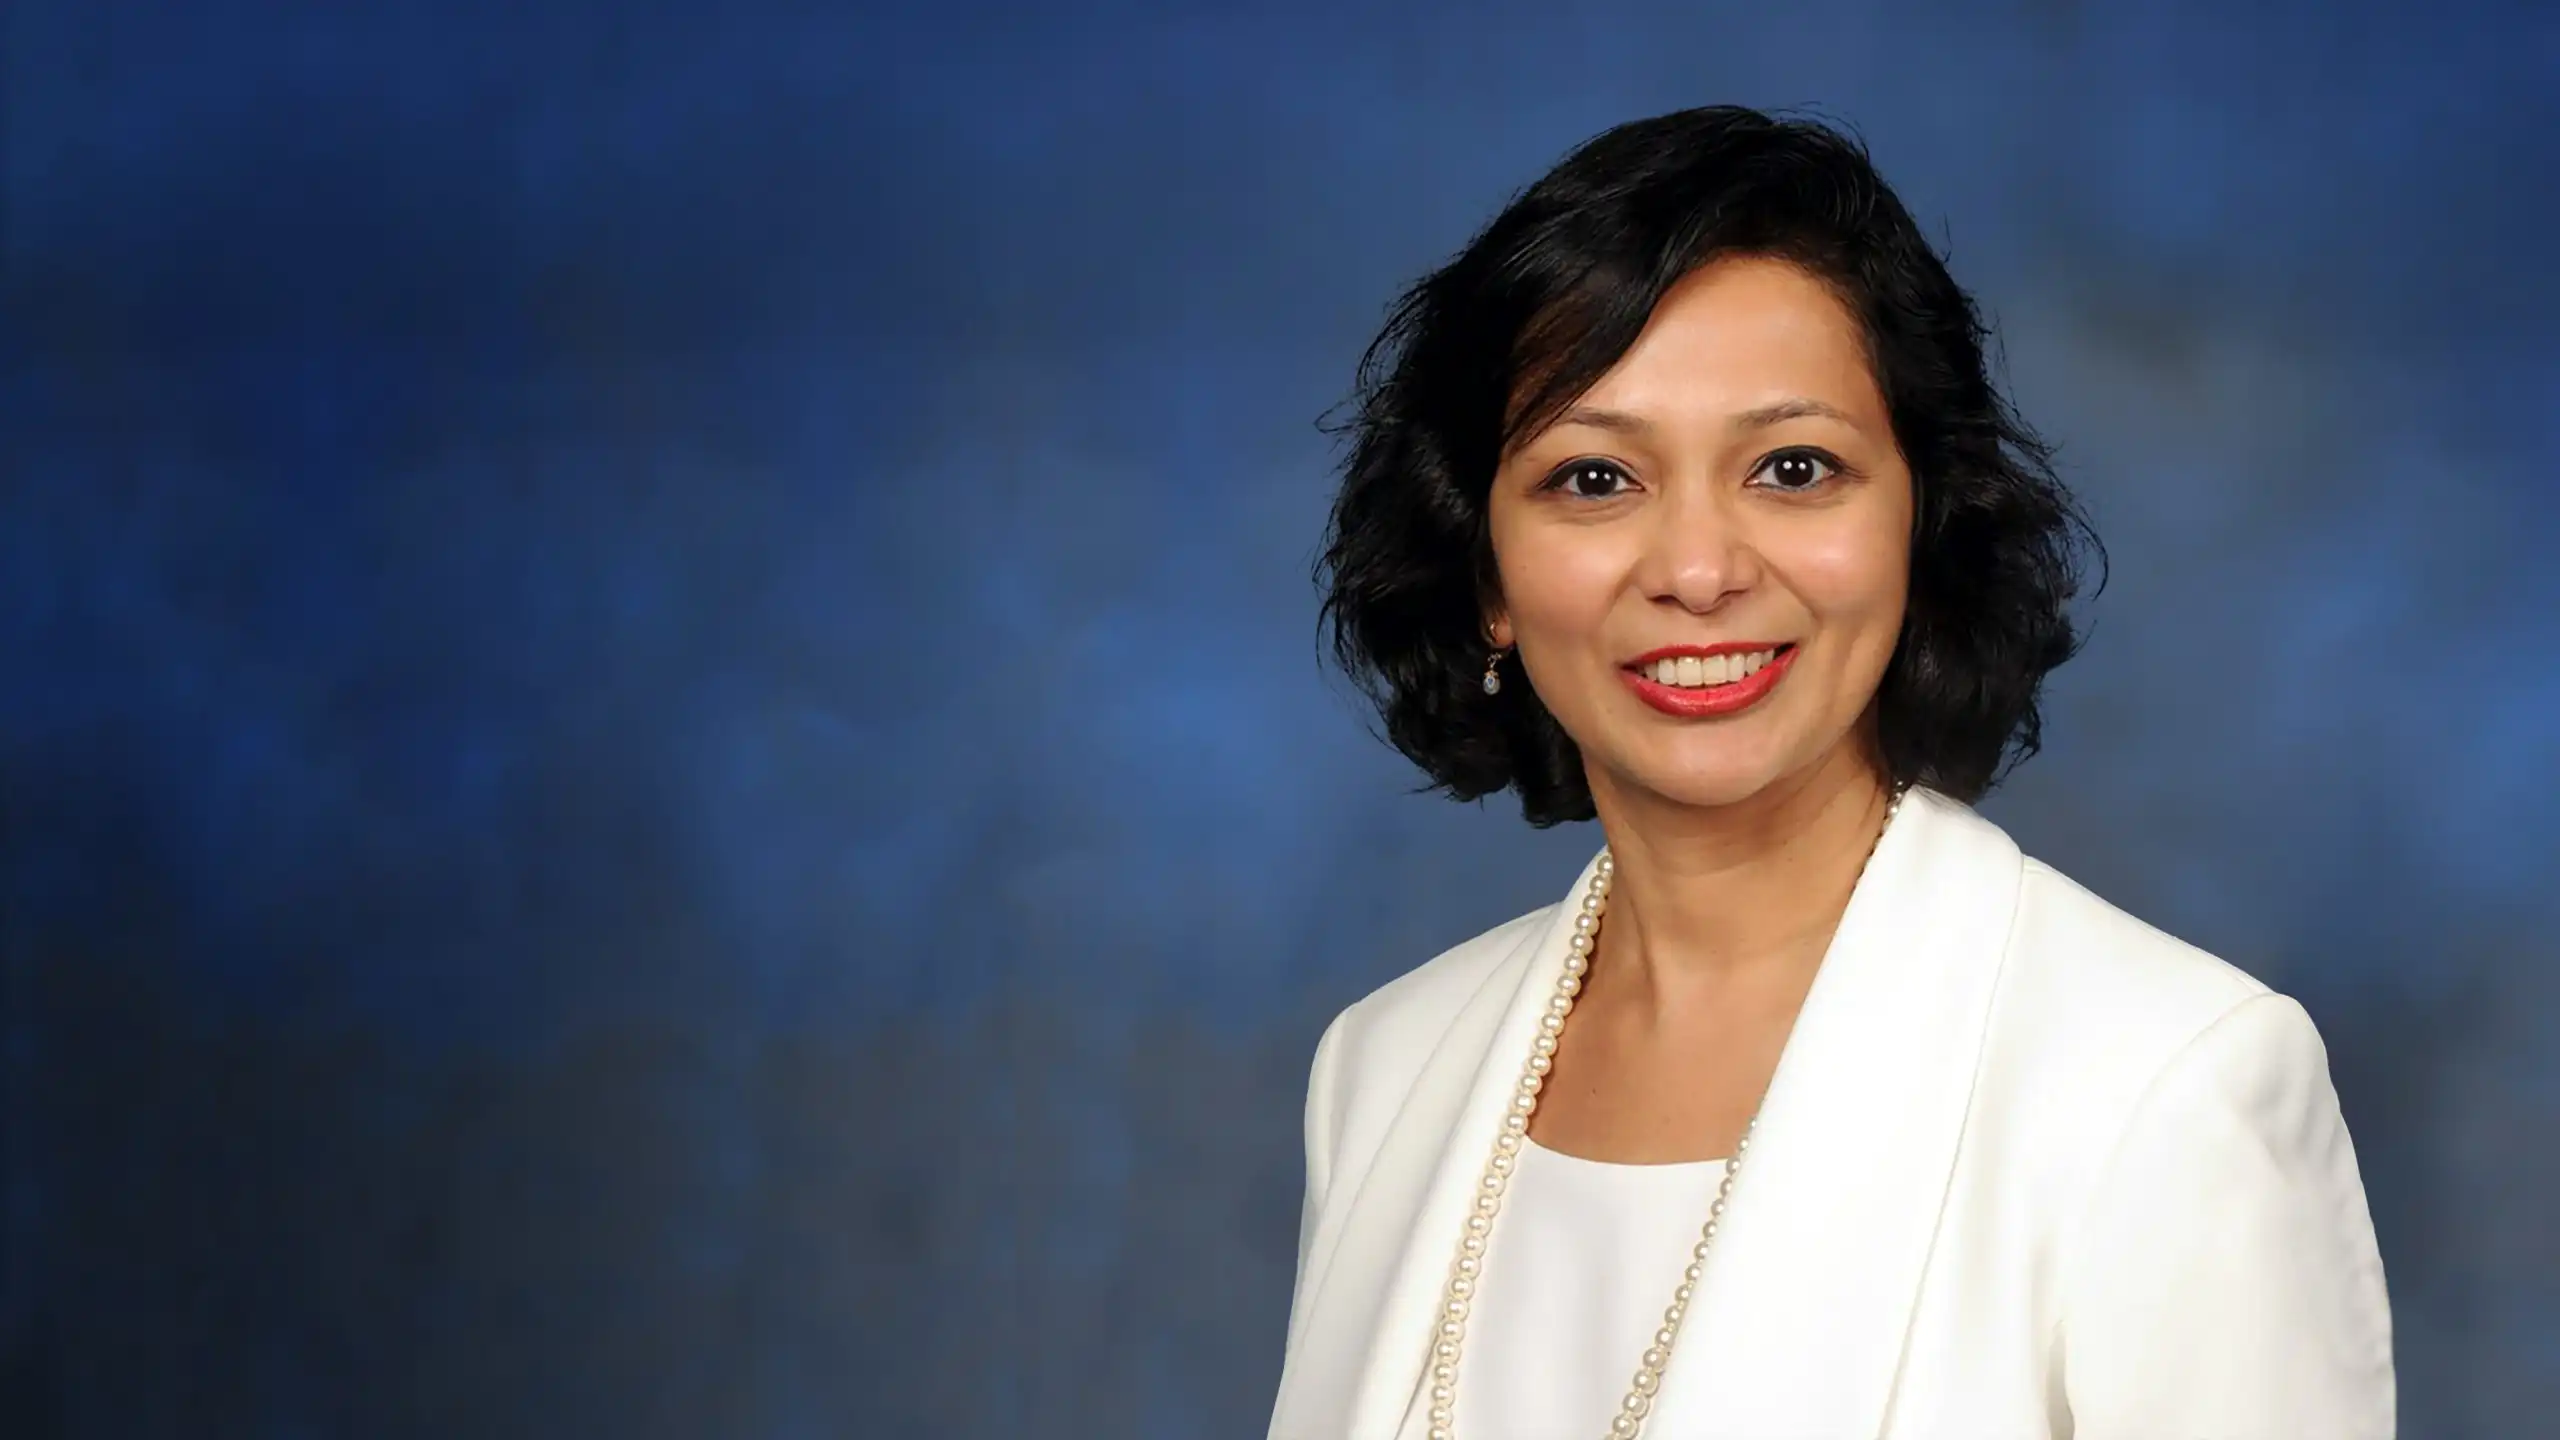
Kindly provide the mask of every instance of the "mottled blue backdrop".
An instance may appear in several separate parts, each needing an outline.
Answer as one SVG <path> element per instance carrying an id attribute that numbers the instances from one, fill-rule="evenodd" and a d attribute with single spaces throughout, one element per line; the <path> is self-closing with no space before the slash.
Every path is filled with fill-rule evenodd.
<path id="1" fill-rule="evenodd" d="M 2407 1435 L 2513 1440 L 2560 1412 L 2560 645 L 2560 25 L 2549 6 L 2430 4 L 936 4 L 10 0 L 0 25 L 0 1432 L 19 1437 L 1258 1436 L 1276 1379 L 1298 1199 L 1301 1085 L 1323 1019 L 1385 977 L 1558 893 L 1598 837 L 1423 797 L 1319 659 L 1308 570 L 1329 490 L 1325 412 L 1391 296 L 1576 141 L 1618 120 L 1714 100 L 1811 107 L 1858 128 L 2001 326 L 2015 390 L 2088 500 L 2114 558 L 2086 654 L 2057 677 L 2047 752 L 1985 806 L 2035 851 L 2119 903 L 2300 995 L 2323 1028 L 2370 1187 L 2398 1315 Z"/>

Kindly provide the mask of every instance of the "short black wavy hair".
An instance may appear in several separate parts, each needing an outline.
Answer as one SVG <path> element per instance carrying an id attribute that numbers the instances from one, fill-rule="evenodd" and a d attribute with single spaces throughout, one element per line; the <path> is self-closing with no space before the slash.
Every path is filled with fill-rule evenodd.
<path id="1" fill-rule="evenodd" d="M 1327 427 L 1350 441 L 1316 573 L 1336 659 L 1381 711 L 1389 741 L 1457 800 L 1515 788 L 1533 826 L 1594 817 L 1580 751 L 1525 683 L 1483 694 L 1485 605 L 1497 592 L 1486 507 L 1499 458 L 1549 422 L 1619 360 L 1674 282 L 1710 260 L 1739 254 L 1785 260 L 1823 280 L 1856 317 L 1917 494 L 1907 619 L 1877 695 L 1877 734 L 1890 776 L 1974 801 L 2041 744 L 2040 685 L 2081 643 L 2065 606 L 2079 591 L 2082 554 L 2098 540 L 2051 466 L 2052 449 L 2022 422 L 1991 380 L 1981 317 L 1855 137 L 1820 123 L 1720 105 L 1630 122 L 1588 140 L 1504 208 L 1455 258 L 1410 286 L 1361 360 L 1350 420 Z"/>

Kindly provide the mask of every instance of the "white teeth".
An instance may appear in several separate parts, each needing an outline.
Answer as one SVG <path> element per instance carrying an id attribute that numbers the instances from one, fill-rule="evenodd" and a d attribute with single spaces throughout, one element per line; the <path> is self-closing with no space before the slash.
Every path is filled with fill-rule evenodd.
<path id="1" fill-rule="evenodd" d="M 1774 658 L 1774 649 L 1738 654 L 1723 654 L 1705 657 L 1685 656 L 1662 659 L 1646 669 L 1646 674 L 1658 683 L 1686 688 L 1698 688 L 1733 683 L 1754 673 Z"/>

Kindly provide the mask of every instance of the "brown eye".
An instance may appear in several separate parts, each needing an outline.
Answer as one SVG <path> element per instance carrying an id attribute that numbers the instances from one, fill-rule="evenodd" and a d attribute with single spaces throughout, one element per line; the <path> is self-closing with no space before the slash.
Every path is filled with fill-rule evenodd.
<path id="1" fill-rule="evenodd" d="M 1768 488 L 1789 492 L 1810 491 L 1840 472 L 1839 462 L 1817 450 L 1791 449 L 1775 453 L 1764 460 L 1754 478 L 1764 480 Z"/>
<path id="2" fill-rule="evenodd" d="M 1630 478 L 1622 467 L 1605 460 L 1584 459 L 1571 462 L 1555 471 L 1541 484 L 1540 489 L 1558 491 L 1586 499 L 1610 498 L 1617 486 Z"/>

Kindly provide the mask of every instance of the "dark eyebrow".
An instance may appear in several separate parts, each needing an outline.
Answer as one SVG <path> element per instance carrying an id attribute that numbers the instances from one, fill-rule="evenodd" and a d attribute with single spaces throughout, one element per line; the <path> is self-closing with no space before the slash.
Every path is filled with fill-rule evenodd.
<path id="1" fill-rule="evenodd" d="M 1826 418 L 1849 424 L 1855 423 L 1847 414 L 1834 406 L 1809 397 L 1793 397 L 1745 411 L 1734 418 L 1735 430 L 1763 429 L 1788 420 L 1813 417 Z M 1654 427 L 1643 417 L 1626 412 L 1576 405 L 1559 415 L 1556 425 L 1576 424 L 1624 434 L 1649 435 Z"/>
<path id="2" fill-rule="evenodd" d="M 1649 434 L 1652 429 L 1651 423 L 1640 416 L 1625 412 L 1577 405 L 1566 410 L 1554 423 L 1558 425 L 1575 424 L 1626 434 Z"/>
<path id="3" fill-rule="evenodd" d="M 1747 411 L 1736 417 L 1735 429 L 1761 429 L 1792 419 L 1815 417 L 1831 419 L 1846 424 L 1856 423 L 1845 412 L 1824 402 L 1807 397 L 1794 397 Z"/>

